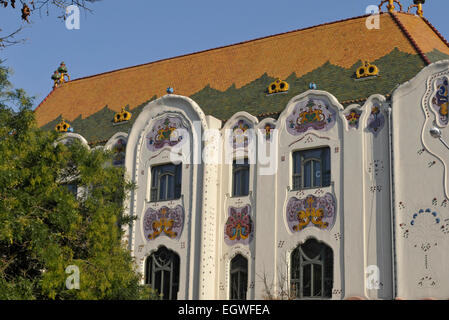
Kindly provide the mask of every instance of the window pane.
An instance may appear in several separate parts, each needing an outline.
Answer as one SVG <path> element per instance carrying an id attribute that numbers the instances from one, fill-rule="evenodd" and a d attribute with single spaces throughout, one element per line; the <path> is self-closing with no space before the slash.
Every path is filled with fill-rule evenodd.
<path id="1" fill-rule="evenodd" d="M 233 165 L 233 190 L 232 192 L 233 196 L 245 196 L 249 194 L 249 168 L 248 159 L 237 159 L 239 160 L 234 160 Z"/>
<path id="2" fill-rule="evenodd" d="M 307 161 L 304 165 L 303 175 L 304 177 L 304 182 L 303 187 L 305 188 L 309 188 L 313 185 L 311 185 L 312 179 L 312 168 L 311 161 Z"/>
<path id="3" fill-rule="evenodd" d="M 156 271 L 155 274 L 155 284 L 154 282 L 153 287 L 157 292 L 158 294 L 162 293 L 162 285 L 161 281 L 162 277 L 162 271 Z"/>
<path id="4" fill-rule="evenodd" d="M 322 186 L 321 181 L 321 163 L 317 161 L 313 161 L 313 173 L 314 187 L 318 187 Z"/>
<path id="5" fill-rule="evenodd" d="M 321 297 L 322 295 L 321 288 L 322 290 L 322 269 L 321 265 L 315 264 L 313 266 L 313 295 L 316 297 Z"/>
<path id="6" fill-rule="evenodd" d="M 303 266 L 303 278 L 302 280 L 303 288 L 302 292 L 304 297 L 311 297 L 311 292 L 312 294 L 311 287 L 311 271 L 312 267 L 311 264 L 307 264 Z"/>
<path id="7" fill-rule="evenodd" d="M 152 187 L 156 187 L 157 188 L 158 179 L 159 173 L 159 167 L 153 167 L 152 170 L 152 181 L 151 185 Z"/>
<path id="8" fill-rule="evenodd" d="M 240 187 L 241 182 L 240 175 L 241 175 L 241 171 L 238 171 L 234 172 L 234 178 L 233 176 L 234 181 L 234 185 L 233 196 L 238 196 L 240 194 L 240 190 L 241 186 Z"/>
<path id="9" fill-rule="evenodd" d="M 170 271 L 162 271 L 163 273 L 163 279 L 162 283 L 163 287 L 163 299 L 165 300 L 169 300 L 170 298 L 170 286 L 171 288 L 170 279 Z"/>
<path id="10" fill-rule="evenodd" d="M 330 174 L 331 170 L 330 165 L 330 148 L 326 148 L 323 150 L 322 165 L 322 170 L 323 178 L 322 182 L 323 186 L 329 186 L 330 184 L 331 179 Z"/>
<path id="11" fill-rule="evenodd" d="M 231 292 L 230 299 L 232 299 L 233 300 L 238 299 L 238 275 L 236 272 L 235 274 L 231 274 Z"/>
<path id="12" fill-rule="evenodd" d="M 73 194 L 76 198 L 77 197 L 77 193 L 78 187 L 77 189 L 77 184 L 73 184 L 75 183 L 71 184 L 67 184 L 66 186 L 69 192 Z"/>
<path id="13" fill-rule="evenodd" d="M 230 299 L 239 299 L 241 300 L 246 299 L 247 286 L 248 276 L 248 262 L 246 258 L 239 254 L 232 259 L 231 263 L 230 274 L 231 279 L 230 286 L 231 284 L 230 291 Z"/>
<path id="14" fill-rule="evenodd" d="M 295 152 L 293 155 L 293 173 L 296 174 L 300 174 L 301 164 L 301 156 L 300 152 Z"/>
<path id="15" fill-rule="evenodd" d="M 245 196 L 249 194 L 249 174 L 248 169 L 244 169 L 246 170 L 242 171 L 242 184 L 241 195 Z"/>
<path id="16" fill-rule="evenodd" d="M 167 198 L 165 199 L 173 199 L 174 197 L 174 176 L 170 175 L 167 175 Z"/>
<path id="17" fill-rule="evenodd" d="M 159 181 L 159 200 L 165 200 L 166 198 L 167 180 L 167 176 L 165 175 L 161 175 Z"/>
<path id="18" fill-rule="evenodd" d="M 247 273 L 245 272 L 241 272 L 240 275 L 240 290 L 239 299 L 242 300 L 246 300 L 247 286 Z"/>

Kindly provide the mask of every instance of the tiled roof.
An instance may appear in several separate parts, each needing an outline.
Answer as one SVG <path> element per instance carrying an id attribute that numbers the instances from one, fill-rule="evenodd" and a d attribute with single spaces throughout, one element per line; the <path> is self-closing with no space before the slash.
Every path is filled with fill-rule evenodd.
<path id="1" fill-rule="evenodd" d="M 69 121 L 84 119 L 107 107 L 113 111 L 120 111 L 123 106 L 129 105 L 131 110 L 152 98 L 164 95 L 167 87 L 172 86 L 177 94 L 188 96 L 199 95 L 206 88 L 222 92 L 232 88 L 239 89 L 266 75 L 269 79 L 278 77 L 284 79 L 294 74 L 298 78 L 305 76 L 327 64 L 349 70 L 361 60 L 376 61 L 396 50 L 404 54 L 419 55 L 422 60 L 420 68 L 429 63 L 427 53 L 436 52 L 445 56 L 449 54 L 448 44 L 427 21 L 417 16 L 403 13 L 395 13 L 394 16 L 387 14 L 381 14 L 380 29 L 367 30 L 365 22 L 367 16 L 353 18 L 240 43 L 232 45 L 150 63 L 78 79 L 66 83 L 52 91 L 35 111 L 39 127 L 43 126 L 61 116 Z M 352 88 L 348 87 L 344 99 L 359 99 L 364 98 L 359 93 L 351 95 Z M 205 113 L 214 115 L 214 110 L 205 108 Z M 201 102 L 207 101 L 207 96 L 202 95 Z M 223 119 L 225 115 L 217 116 Z M 378 92 L 384 94 L 389 92 Z"/>

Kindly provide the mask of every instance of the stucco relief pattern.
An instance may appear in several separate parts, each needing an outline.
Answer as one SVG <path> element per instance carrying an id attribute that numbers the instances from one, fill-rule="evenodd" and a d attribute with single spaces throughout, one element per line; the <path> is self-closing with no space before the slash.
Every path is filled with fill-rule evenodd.
<path id="1" fill-rule="evenodd" d="M 438 247 L 442 241 L 447 241 L 445 238 L 448 233 L 449 219 L 443 220 L 437 211 L 428 208 L 426 209 L 420 209 L 411 216 L 409 221 L 401 224 L 402 236 L 412 248 L 421 254 L 423 263 L 421 268 L 422 274 L 418 275 L 417 286 L 421 288 L 430 288 L 438 285 L 438 281 L 432 271 L 431 261 L 431 257 L 436 254 Z"/>
<path id="2" fill-rule="evenodd" d="M 335 125 L 336 119 L 336 111 L 332 108 L 329 105 L 324 99 L 307 99 L 299 102 L 295 105 L 291 114 L 287 117 L 286 122 L 287 131 L 294 136 L 299 135 L 309 130 L 321 130 L 326 131 L 331 129 Z"/>
<path id="3" fill-rule="evenodd" d="M 229 207 L 228 212 L 228 218 L 225 224 L 225 241 L 227 245 L 231 246 L 239 243 L 244 244 L 249 244 L 253 238 L 254 230 L 254 225 L 250 215 L 251 211 L 251 205 L 247 205 L 241 208 Z"/>
<path id="4" fill-rule="evenodd" d="M 325 230 L 331 230 L 336 220 L 336 203 L 335 198 L 331 193 L 327 193 L 321 197 L 317 197 L 313 195 L 309 195 L 305 198 L 299 199 L 295 197 L 290 198 L 287 204 L 287 220 L 288 226 L 291 232 L 298 232 L 312 226 Z"/>
<path id="5" fill-rule="evenodd" d="M 152 128 L 150 130 L 146 137 L 147 139 L 147 146 L 150 151 L 155 151 L 167 145 L 170 146 L 174 146 L 185 141 L 189 137 L 185 137 L 187 129 L 183 124 L 182 118 L 175 116 L 166 116 L 156 121 Z"/>
<path id="6" fill-rule="evenodd" d="M 162 235 L 168 237 L 172 239 L 179 239 L 181 235 L 183 229 L 184 221 L 184 211 L 183 207 L 178 205 L 174 208 L 169 208 L 165 206 L 156 211 L 152 208 L 148 208 L 144 216 L 143 221 L 144 234 L 147 241 L 150 241 L 155 239 Z"/>

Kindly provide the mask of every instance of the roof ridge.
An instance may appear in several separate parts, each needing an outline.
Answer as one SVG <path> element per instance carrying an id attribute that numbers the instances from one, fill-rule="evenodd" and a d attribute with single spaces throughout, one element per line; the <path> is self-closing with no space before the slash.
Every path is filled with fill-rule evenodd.
<path id="1" fill-rule="evenodd" d="M 430 65 L 431 63 L 430 61 L 425 54 L 420 48 L 416 41 L 413 38 L 406 28 L 399 19 L 399 17 L 394 13 L 389 13 L 390 15 L 397 25 L 402 32 L 409 41 L 425 63 L 427 64 L 425 65 Z"/>

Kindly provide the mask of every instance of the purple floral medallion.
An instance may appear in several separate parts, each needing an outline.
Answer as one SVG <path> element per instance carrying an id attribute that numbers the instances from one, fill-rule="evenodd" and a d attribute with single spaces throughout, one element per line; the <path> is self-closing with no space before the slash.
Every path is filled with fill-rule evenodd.
<path id="1" fill-rule="evenodd" d="M 172 239 L 179 239 L 181 235 L 183 229 L 184 221 L 184 208 L 179 205 L 172 209 L 165 206 L 156 211 L 150 207 L 146 212 L 143 219 L 143 223 L 144 233 L 146 240 L 150 241 L 155 239 L 162 235 L 164 235 Z"/>
<path id="2" fill-rule="evenodd" d="M 228 213 L 228 218 L 225 224 L 225 239 L 226 244 L 230 246 L 234 245 L 238 243 L 245 244 L 249 244 L 253 237 L 254 226 L 250 214 L 251 209 L 250 205 L 246 205 L 245 207 L 239 208 L 230 207 Z"/>
<path id="3" fill-rule="evenodd" d="M 321 130 L 326 131 L 331 129 L 335 125 L 336 119 L 336 111 L 331 108 L 325 100 L 319 99 L 310 99 L 308 100 L 304 100 L 296 104 L 291 114 L 287 117 L 286 122 L 287 131 L 293 135 L 299 135 L 309 130 Z"/>
<path id="4" fill-rule="evenodd" d="M 165 146 L 174 146 L 181 142 L 186 140 L 189 137 L 186 137 L 187 131 L 182 122 L 181 118 L 172 116 L 167 116 L 159 120 L 158 119 L 146 137 L 147 139 L 147 146 L 150 151 L 155 151 Z"/>
<path id="5" fill-rule="evenodd" d="M 291 232 L 298 232 L 308 227 L 314 227 L 325 230 L 331 230 L 336 220 L 336 202 L 334 196 L 327 192 L 323 197 L 317 197 L 310 195 L 303 199 L 298 199 L 295 197 L 290 198 L 287 204 L 287 220 L 288 226 Z"/>

